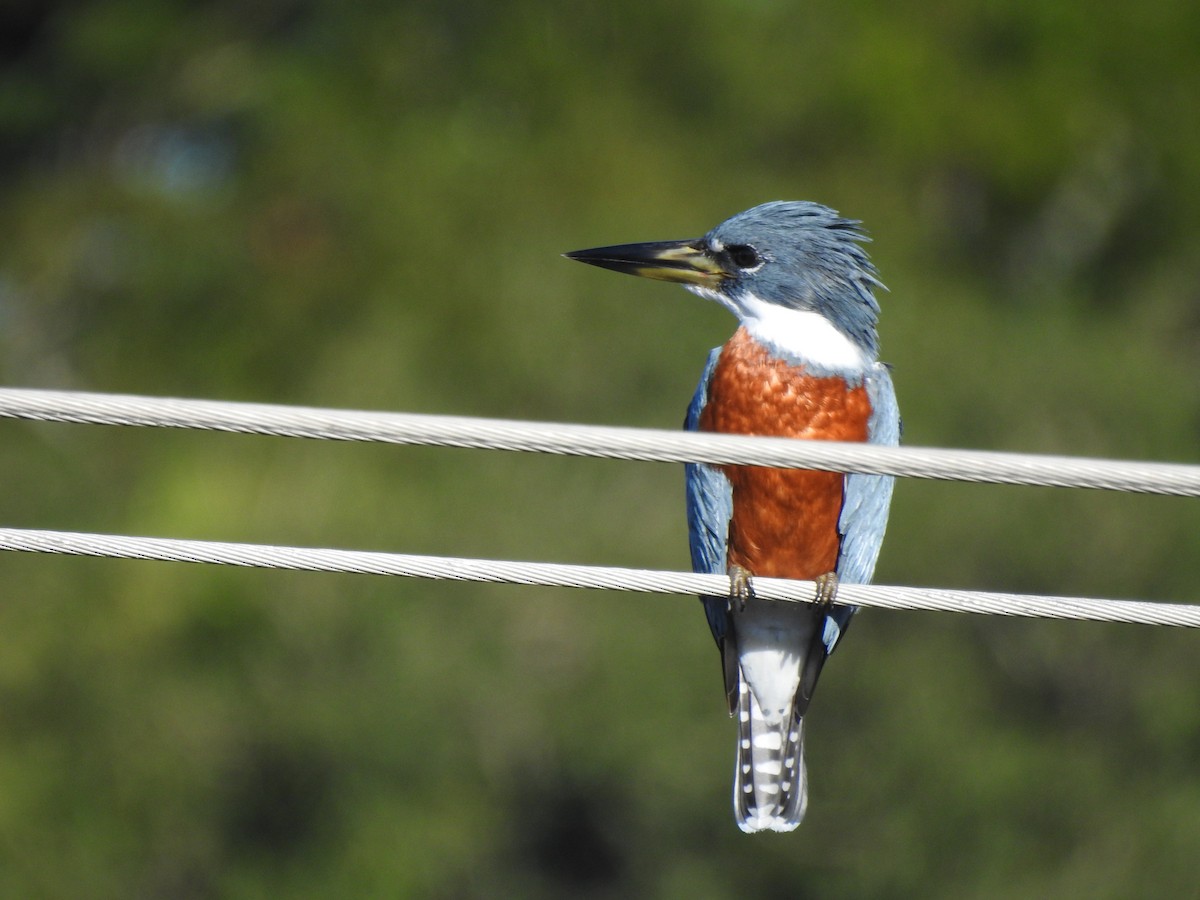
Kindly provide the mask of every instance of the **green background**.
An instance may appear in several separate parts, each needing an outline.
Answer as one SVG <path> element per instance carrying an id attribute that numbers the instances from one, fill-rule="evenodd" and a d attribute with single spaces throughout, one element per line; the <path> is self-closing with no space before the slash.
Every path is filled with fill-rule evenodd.
<path id="1" fill-rule="evenodd" d="M 676 428 L 708 349 L 732 331 L 727 313 L 680 290 L 569 264 L 558 253 L 597 244 L 696 236 L 732 213 L 769 199 L 816 199 L 864 221 L 884 281 L 882 334 L 912 445 L 1194 461 L 1200 426 L 1200 114 L 1200 6 L 1185 1 L 890 4 L 865 0 L 554 3 L 115 0 L 97 3 L 8 1 L 0 9 L 0 377 L 9 385 Z M 0 558 L 0 895 L 15 897 L 1181 897 L 1200 887 L 1200 689 L 1196 635 L 1171 629 L 867 611 L 827 670 L 809 720 L 810 815 L 791 836 L 742 836 L 729 810 L 734 733 L 724 713 L 717 658 L 696 600 L 9 555 Z M 0 425 L 0 522 L 13 526 L 680 569 L 688 565 L 677 466 L 10 421 Z M 1190 602 L 1200 586 L 1195 500 L 909 481 L 898 484 L 879 582 Z"/>

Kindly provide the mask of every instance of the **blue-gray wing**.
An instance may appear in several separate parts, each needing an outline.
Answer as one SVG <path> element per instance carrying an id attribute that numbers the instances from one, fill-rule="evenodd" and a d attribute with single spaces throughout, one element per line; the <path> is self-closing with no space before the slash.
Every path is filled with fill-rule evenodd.
<path id="1" fill-rule="evenodd" d="M 837 571 L 840 582 L 866 584 L 871 580 L 885 532 L 894 480 L 892 476 L 885 476 L 851 473 L 846 476 L 843 505 L 839 521 L 841 544 Z M 877 362 L 864 378 L 872 410 L 868 426 L 868 443 L 898 446 L 901 434 L 901 421 L 892 379 L 886 366 Z M 835 607 L 826 621 L 824 639 L 828 653 L 832 651 L 854 612 L 856 607 Z"/>
<path id="2" fill-rule="evenodd" d="M 723 574 L 727 573 L 726 548 L 729 521 L 732 514 L 732 487 L 720 469 L 705 464 L 690 463 L 685 466 L 686 505 L 692 566 L 697 573 Z M 697 431 L 701 413 L 707 401 L 709 380 L 720 353 L 719 348 L 712 351 L 688 409 L 684 425 L 686 430 Z M 728 597 L 702 597 L 711 630 L 718 646 L 722 646 L 728 630 Z"/>
<path id="3" fill-rule="evenodd" d="M 839 523 L 839 531 L 842 537 L 838 566 L 839 580 L 849 583 L 867 583 L 871 579 L 885 532 L 894 478 L 888 476 L 852 473 L 846 476 L 843 505 Z M 879 363 L 866 375 L 865 384 L 872 409 L 868 425 L 868 443 L 897 446 L 900 439 L 900 415 L 890 374 L 885 366 Z"/>

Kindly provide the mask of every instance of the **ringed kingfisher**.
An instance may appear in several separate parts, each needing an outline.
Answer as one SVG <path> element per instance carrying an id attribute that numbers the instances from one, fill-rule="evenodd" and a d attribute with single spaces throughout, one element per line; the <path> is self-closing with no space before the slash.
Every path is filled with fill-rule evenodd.
<path id="1" fill-rule="evenodd" d="M 693 570 L 729 576 L 728 595 L 700 597 L 721 656 L 727 702 L 738 731 L 733 804 L 737 823 L 744 832 L 792 831 L 803 818 L 808 800 L 803 754 L 804 718 L 822 667 L 846 631 L 856 607 L 835 603 L 838 582 L 865 583 L 871 579 L 884 534 L 893 484 L 891 476 L 695 463 L 686 465 L 686 505 Z M 729 309 L 740 322 L 729 342 L 712 351 L 686 415 L 686 430 L 898 445 L 902 426 L 889 369 L 878 361 L 876 270 L 861 245 L 868 239 L 854 222 L 817 203 L 774 201 L 732 216 L 698 239 L 626 244 L 570 252 L 566 257 L 623 273 L 676 283 Z M 812 604 L 760 600 L 753 595 L 753 576 L 813 580 L 818 587 Z"/>

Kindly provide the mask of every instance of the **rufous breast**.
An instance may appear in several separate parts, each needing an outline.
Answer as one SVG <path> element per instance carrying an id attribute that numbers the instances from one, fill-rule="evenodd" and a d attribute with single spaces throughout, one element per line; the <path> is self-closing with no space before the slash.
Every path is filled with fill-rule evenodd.
<path id="1" fill-rule="evenodd" d="M 700 430 L 728 433 L 842 441 L 866 441 L 871 406 L 863 383 L 851 384 L 842 376 L 812 375 L 803 367 L 776 357 L 740 327 L 723 349 L 709 381 L 707 402 L 698 421 Z M 746 466 L 722 466 L 733 488 L 733 513 L 729 524 L 727 562 L 760 576 L 811 579 L 836 570 L 840 544 L 837 527 L 843 500 L 845 475 L 838 473 Z"/>

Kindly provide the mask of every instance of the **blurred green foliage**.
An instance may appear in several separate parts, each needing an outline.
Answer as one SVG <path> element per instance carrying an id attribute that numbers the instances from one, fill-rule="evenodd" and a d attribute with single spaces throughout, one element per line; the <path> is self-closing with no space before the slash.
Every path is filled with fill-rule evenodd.
<path id="1" fill-rule="evenodd" d="M 732 329 L 726 314 L 677 290 L 569 265 L 557 253 L 603 243 L 696 235 L 731 213 L 769 199 L 816 199 L 865 221 L 888 292 L 882 329 L 912 444 L 1194 461 L 1199 434 L 1200 168 L 1200 7 L 1178 0 L 1100 6 L 1071 0 L 915 5 L 852 0 L 557 3 L 110 0 L 90 3 L 9 1 L 0 8 L 0 369 L 11 385 L 675 427 L 706 353 Z M 866 612 L 830 667 L 810 719 L 810 818 L 791 837 L 744 838 L 728 810 L 734 732 L 723 714 L 716 655 L 695 601 L 9 555 L 0 568 L 0 895 L 188 898 L 277 896 L 588 897 L 1180 897 L 1200 885 L 1200 712 L 1194 635 L 1158 629 Z M 9 422 L 1 427 L 5 525 L 678 568 L 686 567 L 680 472 L 667 466 Z M 1198 589 L 1195 501 L 907 481 L 899 486 L 878 577 L 883 582 L 1191 601 Z"/>

